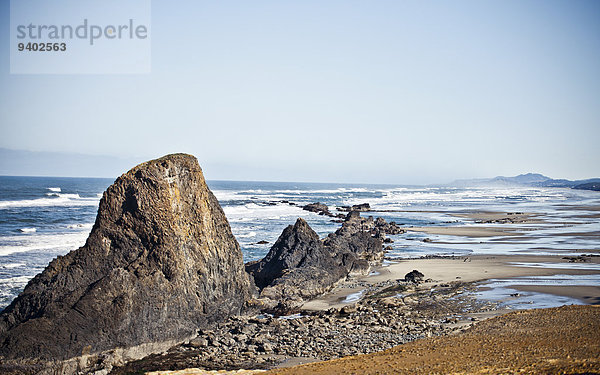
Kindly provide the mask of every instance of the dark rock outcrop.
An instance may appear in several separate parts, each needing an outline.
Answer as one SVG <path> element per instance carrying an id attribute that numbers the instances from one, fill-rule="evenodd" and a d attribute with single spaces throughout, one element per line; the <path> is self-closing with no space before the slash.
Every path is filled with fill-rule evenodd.
<path id="1" fill-rule="evenodd" d="M 349 251 L 357 255 L 362 258 L 373 261 L 381 259 L 384 254 L 382 245 L 386 238 L 386 234 L 395 235 L 406 232 L 401 229 L 393 222 L 388 223 L 382 217 L 375 220 L 371 216 L 364 218 L 356 211 L 351 211 L 346 217 L 341 227 L 335 232 L 328 235 L 324 242 L 325 245 L 331 248 L 334 253 Z"/>
<path id="2" fill-rule="evenodd" d="M 207 186 L 197 160 L 191 155 L 175 154 L 141 164 L 121 176 L 107 190 L 101 199 L 95 224 L 84 246 L 52 261 L 43 272 L 30 281 L 24 290 L 0 315 L 0 362 L 21 358 L 35 358 L 39 360 L 62 360 L 83 356 L 92 356 L 115 348 L 156 347 L 156 343 L 173 343 L 193 336 L 199 328 L 239 313 L 251 295 L 251 284 L 242 262 L 242 253 L 218 202 Z M 140 349 L 136 355 L 148 354 Z"/>
<path id="3" fill-rule="evenodd" d="M 384 219 L 380 217 L 376 219 L 374 224 L 378 231 L 390 235 L 396 235 L 400 234 L 405 233 L 405 230 L 401 229 L 394 221 L 388 223 Z"/>
<path id="4" fill-rule="evenodd" d="M 417 270 L 413 270 L 405 275 L 405 281 L 417 284 L 423 282 L 424 276 L 421 272 Z"/>
<path id="5" fill-rule="evenodd" d="M 315 202 L 317 203 L 311 203 L 304 206 L 302 208 L 307 211 L 316 213 L 320 215 L 328 216 L 333 217 L 334 215 L 329 211 L 329 207 L 326 205 L 319 202 Z"/>
<path id="6" fill-rule="evenodd" d="M 347 276 L 355 274 L 367 274 L 370 270 L 371 264 L 379 261 L 383 258 L 384 252 L 382 244 L 385 237 L 384 229 L 388 228 L 396 233 L 397 226 L 388 224 L 384 219 L 362 218 L 359 212 L 353 211 L 347 215 L 340 229 L 321 240 L 318 235 L 303 219 L 299 218 L 294 225 L 286 228 L 265 257 L 260 261 L 246 264 L 246 269 L 253 277 L 260 290 L 260 297 L 270 300 L 270 304 L 281 303 L 287 306 L 294 306 L 294 302 L 298 302 L 315 297 L 326 292 Z"/>
<path id="7" fill-rule="evenodd" d="M 361 203 L 363 204 L 359 204 L 350 206 L 343 206 L 338 208 L 339 211 L 352 212 L 350 211 L 367 212 L 371 210 L 370 205 L 369 203 Z"/>
<path id="8" fill-rule="evenodd" d="M 253 275 L 257 286 L 261 289 L 261 297 L 265 297 L 275 301 L 281 301 L 287 299 L 307 299 L 326 292 L 334 283 L 346 276 L 347 271 L 323 244 L 318 235 L 303 219 L 298 218 L 295 224 L 286 228 L 265 257 L 261 261 L 247 265 L 247 271 Z"/>

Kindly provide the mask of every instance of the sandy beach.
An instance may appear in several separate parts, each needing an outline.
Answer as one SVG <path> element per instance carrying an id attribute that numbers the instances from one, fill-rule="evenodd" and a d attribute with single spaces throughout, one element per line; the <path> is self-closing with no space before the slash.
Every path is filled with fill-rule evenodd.
<path id="1" fill-rule="evenodd" d="M 422 232 L 430 234 L 437 234 L 457 236 L 480 237 L 512 236 L 517 236 L 521 233 L 515 228 L 504 228 L 482 227 L 412 227 L 407 229 L 408 232 Z"/>
<path id="2" fill-rule="evenodd" d="M 337 287 L 330 293 L 304 304 L 303 308 L 310 310 L 325 310 L 332 307 L 341 307 L 347 304 L 344 300 L 350 294 L 360 292 L 368 287 L 387 280 L 402 279 L 409 272 L 417 270 L 424 274 L 427 281 L 420 286 L 421 289 L 430 289 L 442 284 L 458 281 L 469 283 L 493 279 L 511 278 L 529 276 L 547 276 L 559 274 L 578 275 L 600 274 L 600 270 L 578 269 L 578 265 L 583 264 L 588 265 L 592 264 L 600 266 L 600 257 L 590 257 L 586 263 L 573 263 L 561 256 L 498 255 L 494 256 L 477 255 L 465 257 L 402 260 L 385 267 L 380 267 L 375 270 L 378 275 L 357 278 Z M 600 300 L 600 286 L 544 286 L 528 287 L 522 286 L 522 290 L 527 290 L 564 296 L 580 299 L 584 303 L 591 303 Z M 548 268 L 518 266 L 517 264 L 543 264 Z M 350 287 L 358 282 L 360 286 Z M 572 268 L 557 268 L 561 266 Z"/>

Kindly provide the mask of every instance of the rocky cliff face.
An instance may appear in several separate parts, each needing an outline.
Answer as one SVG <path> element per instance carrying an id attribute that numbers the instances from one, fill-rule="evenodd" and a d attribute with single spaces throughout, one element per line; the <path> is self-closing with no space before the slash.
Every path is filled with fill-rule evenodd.
<path id="1" fill-rule="evenodd" d="M 29 282 L 25 289 L 0 316 L 0 355 L 3 359 L 30 358 L 61 360 L 105 351 L 113 348 L 182 340 L 195 334 L 199 328 L 239 312 L 250 297 L 250 284 L 248 276 L 244 271 L 241 252 L 219 203 L 208 188 L 196 159 L 191 155 L 175 154 L 141 164 L 121 176 L 108 188 L 100 202 L 95 224 L 84 246 L 52 261 L 44 271 Z"/>

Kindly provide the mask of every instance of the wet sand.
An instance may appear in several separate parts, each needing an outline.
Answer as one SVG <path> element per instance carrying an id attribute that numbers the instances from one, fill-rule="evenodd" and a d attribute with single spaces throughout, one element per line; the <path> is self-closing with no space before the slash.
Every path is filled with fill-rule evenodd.
<path id="1" fill-rule="evenodd" d="M 401 260 L 396 263 L 380 269 L 381 275 L 368 278 L 376 282 L 389 278 L 398 279 L 414 269 L 418 270 L 424 274 L 426 279 L 434 279 L 428 284 L 445 283 L 459 279 L 466 282 L 480 281 L 493 278 L 507 278 L 523 276 L 543 276 L 552 275 L 558 272 L 564 274 L 593 274 L 600 273 L 600 270 L 576 269 L 581 264 L 600 264 L 600 258 L 588 258 L 590 263 L 572 263 L 560 256 L 500 255 L 496 256 L 477 255 L 464 257 L 444 258 Z M 573 267 L 573 269 L 521 267 L 516 266 L 512 263 L 555 263 Z"/>
<path id="2" fill-rule="evenodd" d="M 545 222 L 537 217 L 540 215 L 534 213 L 512 212 L 500 212 L 478 211 L 472 212 L 463 212 L 451 213 L 452 216 L 471 219 L 471 220 L 479 222 L 498 222 L 527 223 L 540 223 Z"/>
<path id="3" fill-rule="evenodd" d="M 332 307 L 338 308 L 348 304 L 343 301 L 347 296 L 353 293 L 358 293 L 369 286 L 388 280 L 403 279 L 405 275 L 413 270 L 417 270 L 424 274 L 425 279 L 432 279 L 419 287 L 425 289 L 435 287 L 436 285 L 455 281 L 472 282 L 494 279 L 511 278 L 523 276 L 549 276 L 557 274 L 578 275 L 600 274 L 600 270 L 578 269 L 579 265 L 600 264 L 600 257 L 590 257 L 586 263 L 572 263 L 560 256 L 499 255 L 494 256 L 477 255 L 462 257 L 400 260 L 386 267 L 380 267 L 375 270 L 379 275 L 359 277 L 344 283 L 335 288 L 332 292 L 304 304 L 303 308 L 309 310 L 326 310 Z M 538 292 L 561 295 L 578 299 L 585 303 L 600 300 L 600 287 L 592 287 L 584 290 L 583 287 L 563 287 L 559 293 L 555 293 L 558 289 L 548 286 L 536 286 Z M 573 268 L 552 268 L 520 267 L 513 264 L 514 262 L 523 263 L 549 263 L 560 264 Z M 355 284 L 361 284 L 355 287 L 350 287 Z"/>
<path id="4" fill-rule="evenodd" d="M 473 226 L 458 226 L 454 227 L 415 227 L 405 228 L 409 232 L 421 232 L 429 234 L 451 235 L 455 236 L 478 237 L 486 237 L 509 236 L 517 236 L 522 234 L 517 228 L 505 228 Z"/>
<path id="5" fill-rule="evenodd" d="M 517 236 L 540 229 L 530 224 L 556 224 L 558 230 L 566 225 L 579 224 L 578 222 L 570 222 L 567 217 L 562 217 L 558 220 L 545 218 L 542 214 L 527 212 L 495 212 L 483 211 L 461 212 L 447 212 L 439 211 L 437 212 L 460 218 L 466 219 L 472 223 L 465 225 L 447 226 L 443 227 L 437 226 L 430 226 L 410 227 L 404 228 L 410 232 L 421 232 L 431 234 L 469 237 L 473 238 L 488 237 Z M 564 207 L 556 206 L 560 210 L 587 211 L 592 213 L 584 214 L 575 213 L 570 216 L 574 219 L 588 219 L 592 220 L 600 217 L 597 211 L 600 211 L 600 205 L 596 206 L 572 206 Z M 591 237 L 598 236 L 598 232 L 580 232 L 567 233 L 560 231 L 555 233 L 543 235 L 548 236 L 572 236 Z M 548 229 L 547 225 L 543 229 Z"/>
<path id="6" fill-rule="evenodd" d="M 567 297 L 575 298 L 587 304 L 600 305 L 600 286 L 548 286 L 532 285 L 516 285 L 510 287 L 513 289 L 525 292 L 544 293 Z"/>
<path id="7" fill-rule="evenodd" d="M 508 226 L 489 225 L 485 226 L 484 224 L 535 224 L 544 223 L 545 221 L 536 217 L 540 215 L 532 213 L 523 213 L 474 211 L 472 212 L 444 212 L 447 214 L 456 217 L 468 219 L 476 224 L 467 225 L 447 226 L 443 227 L 437 226 L 413 227 L 404 228 L 410 232 L 419 232 L 442 235 L 472 237 L 470 238 L 487 237 L 512 236 L 519 236 L 524 232 L 532 229 L 528 228 L 520 228 L 512 225 Z"/>

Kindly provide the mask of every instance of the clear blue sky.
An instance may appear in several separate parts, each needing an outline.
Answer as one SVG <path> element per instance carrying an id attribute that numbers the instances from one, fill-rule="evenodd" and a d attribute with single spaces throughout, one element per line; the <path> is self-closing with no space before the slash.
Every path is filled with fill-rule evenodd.
<path id="1" fill-rule="evenodd" d="M 600 178 L 600 1 L 290 1 L 152 1 L 152 73 L 147 75 L 9 75 L 9 1 L 1 1 L 0 58 L 0 147 L 36 151 L 58 151 L 146 159 L 173 152 L 188 152 L 197 156 L 208 179 L 234 179 L 403 183 L 445 182 L 452 179 L 538 172 L 557 178 Z"/>

